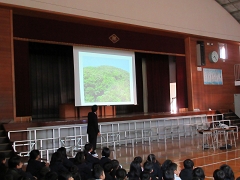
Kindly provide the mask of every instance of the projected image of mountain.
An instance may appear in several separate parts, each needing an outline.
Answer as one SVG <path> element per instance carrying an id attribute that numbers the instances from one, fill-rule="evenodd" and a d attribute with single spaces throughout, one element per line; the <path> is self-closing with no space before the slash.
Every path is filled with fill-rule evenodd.
<path id="1" fill-rule="evenodd" d="M 113 66 L 109 66 L 103 65 L 104 66 L 90 67 L 84 67 L 83 70 L 84 92 L 85 102 L 128 102 L 131 100 L 130 93 L 130 73 L 124 70 Z"/>

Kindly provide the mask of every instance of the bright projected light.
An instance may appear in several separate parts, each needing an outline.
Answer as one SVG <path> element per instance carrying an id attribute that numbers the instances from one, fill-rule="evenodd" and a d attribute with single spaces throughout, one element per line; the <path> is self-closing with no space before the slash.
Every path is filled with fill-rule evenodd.
<path id="1" fill-rule="evenodd" d="M 137 103 L 136 96 L 136 89 L 135 66 L 135 59 L 134 52 L 123 51 L 106 49 L 95 48 L 81 47 L 73 47 L 74 59 L 74 66 L 75 88 L 75 106 L 91 106 L 95 104 L 98 105 L 120 105 L 135 104 Z"/>

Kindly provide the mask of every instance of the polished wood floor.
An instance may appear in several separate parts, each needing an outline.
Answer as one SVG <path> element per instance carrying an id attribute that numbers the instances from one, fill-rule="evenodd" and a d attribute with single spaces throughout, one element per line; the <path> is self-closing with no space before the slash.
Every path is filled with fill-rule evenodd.
<path id="1" fill-rule="evenodd" d="M 207 179 L 212 179 L 212 175 L 214 171 L 219 168 L 223 164 L 228 164 L 233 170 L 236 178 L 240 176 L 240 139 L 237 140 L 237 147 L 233 147 L 227 150 L 214 149 L 207 149 L 203 150 L 201 144 L 202 136 L 198 135 L 194 137 L 181 137 L 180 142 L 177 138 L 173 140 L 169 139 L 168 138 L 166 144 L 162 139 L 160 142 L 154 141 L 149 145 L 147 141 L 146 144 L 138 143 L 134 146 L 130 145 L 124 146 L 126 145 L 117 146 L 115 151 L 112 151 L 112 158 L 117 159 L 123 167 L 128 171 L 131 163 L 134 157 L 138 156 L 142 157 L 144 162 L 149 154 L 155 154 L 159 162 L 162 163 L 167 159 L 170 159 L 176 163 L 182 168 L 183 166 L 183 161 L 188 158 L 192 159 L 194 161 L 195 167 L 202 167 L 204 170 Z M 100 156 L 101 152 L 101 147 L 97 148 L 97 152 Z"/>

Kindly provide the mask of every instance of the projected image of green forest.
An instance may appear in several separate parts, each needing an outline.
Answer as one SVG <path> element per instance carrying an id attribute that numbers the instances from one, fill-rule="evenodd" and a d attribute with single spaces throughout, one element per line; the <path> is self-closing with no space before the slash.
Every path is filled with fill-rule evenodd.
<path id="1" fill-rule="evenodd" d="M 84 67 L 83 70 L 84 91 L 85 97 L 85 102 L 129 102 L 130 100 L 130 80 L 129 76 L 130 76 L 129 72 L 126 71 L 122 69 L 114 67 L 115 66 L 100 66 L 96 67 Z"/>

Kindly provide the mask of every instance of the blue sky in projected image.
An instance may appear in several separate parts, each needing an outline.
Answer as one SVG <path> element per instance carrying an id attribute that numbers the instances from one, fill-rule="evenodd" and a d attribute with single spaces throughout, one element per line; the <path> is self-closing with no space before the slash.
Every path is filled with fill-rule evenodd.
<path id="1" fill-rule="evenodd" d="M 123 69 L 124 70 L 128 72 L 132 71 L 130 66 L 132 61 L 132 57 L 128 56 L 115 55 L 107 54 L 92 53 L 86 52 L 79 52 L 79 58 L 81 61 L 82 68 L 92 66 L 90 67 L 95 67 L 103 65 L 107 65 L 112 66 Z"/>

